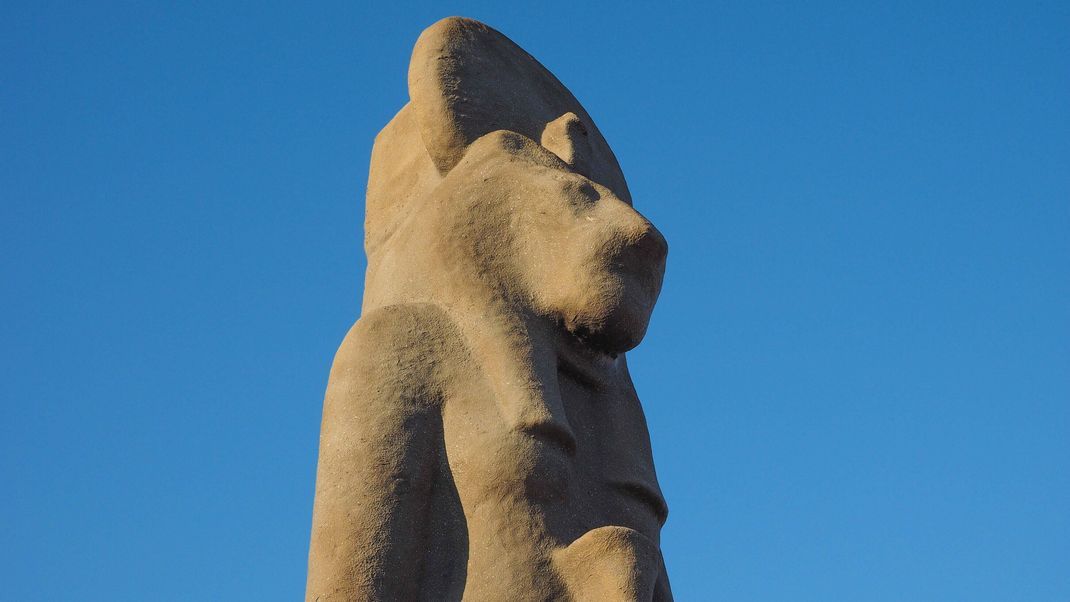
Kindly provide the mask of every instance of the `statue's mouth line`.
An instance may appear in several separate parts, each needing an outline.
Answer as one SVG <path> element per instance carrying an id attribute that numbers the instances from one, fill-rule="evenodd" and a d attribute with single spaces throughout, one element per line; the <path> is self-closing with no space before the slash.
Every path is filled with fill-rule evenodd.
<path id="1" fill-rule="evenodd" d="M 562 450 L 569 457 L 575 456 L 577 445 L 575 438 L 568 428 L 554 421 L 547 421 L 524 425 L 520 430 L 524 433 L 536 439 L 547 443 Z"/>
<path id="2" fill-rule="evenodd" d="M 668 515 L 668 507 L 662 496 L 654 490 L 648 485 L 631 481 L 615 481 L 610 483 L 612 487 L 642 502 L 649 507 L 657 518 L 660 524 L 664 524 Z"/>

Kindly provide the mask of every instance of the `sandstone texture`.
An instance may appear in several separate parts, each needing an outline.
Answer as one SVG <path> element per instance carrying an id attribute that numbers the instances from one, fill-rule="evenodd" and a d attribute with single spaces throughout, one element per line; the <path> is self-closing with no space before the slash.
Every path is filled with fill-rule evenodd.
<path id="1" fill-rule="evenodd" d="M 672 599 L 658 538 L 668 511 L 656 478 L 646 423 L 624 357 L 642 339 L 661 286 L 667 250 L 665 239 L 634 207 L 613 152 L 583 107 L 549 71 L 503 35 L 478 21 L 448 17 L 422 32 L 413 52 L 408 77 L 410 100 L 376 137 L 370 169 L 365 227 L 368 261 L 362 315 L 343 340 L 332 367 L 324 405 L 307 587 L 307 601 L 394 600 L 563 600 L 624 601 Z"/>

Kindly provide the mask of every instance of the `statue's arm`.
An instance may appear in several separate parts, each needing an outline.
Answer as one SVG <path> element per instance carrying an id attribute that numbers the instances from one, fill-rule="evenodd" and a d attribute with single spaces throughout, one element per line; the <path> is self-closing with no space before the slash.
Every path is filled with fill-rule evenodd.
<path id="1" fill-rule="evenodd" d="M 418 341 L 407 340 L 412 333 L 411 324 L 402 313 L 386 311 L 362 318 L 347 335 L 334 360 L 324 405 L 306 597 L 311 601 L 390 600 L 415 599 L 418 595 L 431 486 L 434 479 L 435 458 L 434 421 L 441 417 L 427 397 L 425 376 L 418 363 Z"/>

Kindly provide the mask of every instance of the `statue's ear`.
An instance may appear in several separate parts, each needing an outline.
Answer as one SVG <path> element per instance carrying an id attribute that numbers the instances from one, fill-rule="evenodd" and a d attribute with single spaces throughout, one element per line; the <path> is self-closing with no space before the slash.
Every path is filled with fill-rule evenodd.
<path id="1" fill-rule="evenodd" d="M 580 118 L 573 113 L 568 112 L 546 125 L 541 137 L 541 145 L 552 152 L 580 174 L 588 175 L 591 157 L 591 149 L 588 130 Z"/>
<path id="2" fill-rule="evenodd" d="M 624 201 L 631 202 L 626 183 L 613 153 L 593 122 L 573 95 L 541 64 L 502 34 L 480 22 L 452 16 L 437 22 L 422 33 L 414 48 L 408 75 L 409 92 L 420 135 L 431 159 L 441 174 L 446 174 L 461 160 L 470 144 L 485 134 L 499 130 L 515 131 L 543 144 L 579 172 L 611 190 Z"/>

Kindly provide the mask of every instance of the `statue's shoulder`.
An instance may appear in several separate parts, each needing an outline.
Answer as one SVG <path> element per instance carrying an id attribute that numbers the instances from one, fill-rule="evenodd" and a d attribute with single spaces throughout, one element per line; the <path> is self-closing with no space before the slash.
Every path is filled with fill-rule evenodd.
<path id="1" fill-rule="evenodd" d="M 423 353 L 432 351 L 439 346 L 450 346 L 459 344 L 458 330 L 454 321 L 444 309 L 437 304 L 425 303 L 407 303 L 379 307 L 366 313 L 354 324 L 346 338 L 355 338 L 353 342 L 365 345 L 373 345 L 373 349 L 381 353 L 398 353 L 406 355 L 416 351 Z"/>
<path id="2" fill-rule="evenodd" d="M 353 382 L 379 391 L 392 390 L 391 397 L 424 398 L 434 395 L 430 388 L 436 388 L 444 370 L 468 356 L 454 322 L 440 306 L 428 303 L 407 303 L 379 307 L 363 315 L 348 332 L 337 352 L 331 372 L 331 388 Z"/>

